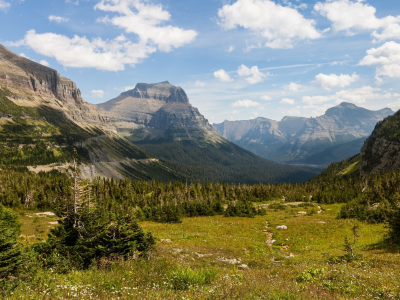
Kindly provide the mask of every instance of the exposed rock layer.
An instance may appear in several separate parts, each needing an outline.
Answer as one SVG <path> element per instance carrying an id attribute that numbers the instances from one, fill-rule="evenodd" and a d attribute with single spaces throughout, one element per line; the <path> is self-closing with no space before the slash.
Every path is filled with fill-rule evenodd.
<path id="1" fill-rule="evenodd" d="M 187 96 L 182 88 L 171 85 L 168 81 L 159 83 L 153 84 L 138 83 L 135 88 L 121 94 L 120 96 L 105 103 L 97 105 L 99 109 L 109 116 L 114 124 L 122 134 L 132 141 L 150 140 L 163 139 L 171 141 L 191 140 L 202 141 L 217 141 L 222 140 L 205 118 L 199 113 L 198 109 L 191 105 Z"/>

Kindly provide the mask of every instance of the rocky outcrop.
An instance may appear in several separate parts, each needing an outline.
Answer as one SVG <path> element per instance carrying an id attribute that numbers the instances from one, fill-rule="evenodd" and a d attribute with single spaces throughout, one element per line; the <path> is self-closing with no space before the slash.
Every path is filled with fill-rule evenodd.
<path id="1" fill-rule="evenodd" d="M 152 84 L 138 83 L 133 89 L 123 93 L 116 98 L 96 106 L 110 118 L 121 134 L 132 141 L 153 140 L 162 139 L 170 141 L 192 140 L 199 141 L 216 141 L 221 139 L 201 113 L 190 104 L 188 97 L 182 88 L 171 85 L 167 80 L 160 83 Z"/>
<path id="2" fill-rule="evenodd" d="M 345 102 L 335 107 L 328 109 L 324 115 L 314 118 L 286 117 L 279 121 L 270 120 L 265 118 L 258 118 L 253 120 L 243 121 L 225 121 L 220 124 L 213 124 L 214 128 L 223 136 L 241 146 L 265 158 L 280 162 L 296 162 L 296 163 L 323 152 L 330 148 L 364 138 L 370 135 L 377 122 L 392 114 L 392 110 L 388 108 L 377 111 L 371 111 Z M 358 148 L 355 153 L 344 153 L 338 156 L 344 159 L 357 153 Z M 353 150 L 353 147 L 343 147 L 343 151 L 349 150 Z"/>
<path id="3" fill-rule="evenodd" d="M 360 173 L 362 178 L 365 178 L 374 173 L 396 170 L 400 168 L 400 136 L 399 132 L 400 124 L 400 110 L 393 115 L 386 118 L 377 124 L 371 135 L 366 141 L 360 152 L 362 158 L 360 168 Z"/>
<path id="4" fill-rule="evenodd" d="M 75 122 L 86 123 L 86 126 L 99 126 L 105 130 L 115 131 L 109 119 L 105 116 L 99 113 L 95 107 L 82 99 L 81 93 L 74 82 L 62 76 L 55 70 L 20 56 L 0 45 L 0 87 L 5 87 L 12 91 L 14 96 L 14 101 L 22 103 L 31 106 L 51 106 L 63 111 L 66 116 Z"/>

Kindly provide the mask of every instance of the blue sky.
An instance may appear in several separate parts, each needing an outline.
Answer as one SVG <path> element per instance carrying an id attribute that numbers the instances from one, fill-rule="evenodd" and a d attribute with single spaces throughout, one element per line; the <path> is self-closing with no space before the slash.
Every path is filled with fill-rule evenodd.
<path id="1" fill-rule="evenodd" d="M 19 54 L 58 70 L 60 74 L 76 82 L 87 102 L 100 103 L 113 98 L 140 82 L 153 83 L 166 80 L 185 89 L 193 105 L 212 122 L 248 119 L 260 116 L 278 120 L 287 115 L 298 116 L 315 116 L 323 114 L 326 109 L 344 101 L 371 109 L 390 107 L 395 110 L 400 109 L 400 2 L 396 0 L 323 0 L 319 1 L 287 0 L 188 0 L 182 1 L 168 0 L 0 0 L 0 43 Z"/>

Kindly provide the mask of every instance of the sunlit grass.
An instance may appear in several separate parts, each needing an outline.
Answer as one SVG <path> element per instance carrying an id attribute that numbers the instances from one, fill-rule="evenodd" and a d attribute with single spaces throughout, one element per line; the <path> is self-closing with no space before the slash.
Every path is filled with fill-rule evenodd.
<path id="1" fill-rule="evenodd" d="M 395 248 L 389 249 L 380 245 L 386 230 L 382 224 L 367 224 L 352 220 L 339 220 L 335 217 L 341 205 L 322 205 L 322 214 L 311 214 L 313 207 L 288 207 L 283 210 L 267 210 L 267 215 L 253 218 L 227 218 L 222 216 L 191 218 L 184 218 L 181 224 L 164 224 L 152 222 L 140 223 L 146 231 L 151 231 L 158 239 L 156 250 L 151 253 L 149 260 L 143 258 L 135 261 L 121 262 L 112 262 L 108 268 L 74 272 L 64 275 L 41 270 L 31 282 L 22 283 L 11 298 L 21 299 L 399 299 L 400 265 L 400 255 Z M 23 235 L 37 234 L 37 229 L 49 228 L 50 217 L 36 219 L 25 215 L 20 218 L 23 223 Z M 345 236 L 353 241 L 352 227 L 356 224 L 359 228 L 359 236 L 353 249 L 360 258 L 350 262 L 340 257 L 345 254 L 343 247 Z M 273 233 L 274 244 L 270 248 L 266 242 L 267 232 Z M 288 230 L 276 230 L 277 225 L 286 225 Z M 231 264 L 222 260 L 236 259 L 237 264 Z M 299 215 L 298 211 L 305 211 L 309 215 Z M 46 231 L 40 233 L 41 238 Z"/>

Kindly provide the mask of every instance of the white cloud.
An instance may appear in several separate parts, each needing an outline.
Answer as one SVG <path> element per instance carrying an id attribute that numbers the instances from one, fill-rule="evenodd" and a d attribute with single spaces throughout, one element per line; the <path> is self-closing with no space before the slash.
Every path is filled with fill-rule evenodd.
<path id="1" fill-rule="evenodd" d="M 376 76 L 387 76 L 391 78 L 400 78 L 400 44 L 392 41 L 391 42 L 387 42 L 379 48 L 374 48 L 367 50 L 367 55 L 360 61 L 359 65 L 373 66 L 377 66 L 376 71 Z"/>
<path id="2" fill-rule="evenodd" d="M 231 45 L 231 46 L 225 51 L 229 53 L 233 51 L 234 51 L 235 47 Z"/>
<path id="3" fill-rule="evenodd" d="M 261 82 L 266 76 L 267 75 L 261 72 L 260 72 L 257 66 L 254 66 L 250 68 L 242 64 L 238 69 L 237 72 L 239 76 L 249 76 L 245 78 L 250 84 L 253 84 Z"/>
<path id="4" fill-rule="evenodd" d="M 186 30 L 169 25 L 162 27 L 162 23 L 170 20 L 171 16 L 169 12 L 164 10 L 161 4 L 156 5 L 150 4 L 144 0 L 102 0 L 93 8 L 119 14 L 110 18 L 108 16 L 98 19 L 98 21 L 124 29 L 128 33 L 136 33 L 142 43 L 151 43 L 157 46 L 158 49 L 165 52 L 169 52 L 173 48 L 177 48 L 193 41 L 197 34 L 195 30 Z"/>
<path id="5" fill-rule="evenodd" d="M 75 5 L 79 5 L 79 0 L 74 1 L 72 0 L 65 0 L 65 3 L 69 4 L 67 3 Z"/>
<path id="6" fill-rule="evenodd" d="M 66 18 L 59 16 L 50 15 L 48 18 L 50 22 L 53 21 L 57 22 L 55 23 L 68 22 L 69 20 L 70 19 Z"/>
<path id="7" fill-rule="evenodd" d="M 230 82 L 234 80 L 228 75 L 230 74 L 227 74 L 225 70 L 221 69 L 217 71 L 216 71 L 213 73 L 215 78 L 219 79 L 222 82 Z"/>
<path id="8" fill-rule="evenodd" d="M 29 57 L 23 53 L 20 53 L 19 55 L 27 59 L 29 59 Z"/>
<path id="9" fill-rule="evenodd" d="M 139 37 L 139 41 L 135 44 L 122 35 L 110 40 L 105 40 L 98 38 L 89 39 L 85 37 L 75 36 L 71 38 L 60 34 L 52 33 L 38 34 L 33 30 L 28 31 L 22 40 L 15 42 L 6 42 L 10 46 L 19 46 L 24 45 L 43 55 L 54 58 L 65 67 L 82 67 L 95 68 L 100 70 L 115 71 L 124 70 L 126 64 L 133 66 L 142 61 L 158 49 L 167 52 L 173 48 L 177 48 L 192 41 L 197 34 L 194 30 L 185 30 L 171 26 L 164 26 L 160 24 L 171 19 L 168 11 L 163 10 L 162 6 L 149 4 L 146 0 L 102 0 L 94 8 L 118 14 L 118 16 L 100 18 L 99 21 L 122 28 L 129 33 L 136 33 Z M 73 4 L 73 1 L 66 1 Z"/>
<path id="10" fill-rule="evenodd" d="M 103 98 L 104 94 L 104 91 L 102 90 L 93 90 L 91 91 L 92 97 L 100 98 Z"/>
<path id="11" fill-rule="evenodd" d="M 195 82 L 195 84 L 196 86 L 203 87 L 206 85 L 205 83 L 198 80 Z"/>
<path id="12" fill-rule="evenodd" d="M 137 86 L 135 85 L 133 86 L 126 86 L 124 87 L 124 91 L 128 91 L 133 89 Z"/>
<path id="13" fill-rule="evenodd" d="M 261 99 L 267 101 L 273 100 L 271 99 L 273 98 L 267 95 L 263 95 L 262 97 L 261 95 Z"/>
<path id="14" fill-rule="evenodd" d="M 39 63 L 43 65 L 48 67 L 49 65 L 49 63 L 45 60 L 41 60 Z"/>
<path id="15" fill-rule="evenodd" d="M 231 107 L 243 107 L 247 108 L 252 107 L 257 107 L 261 105 L 257 102 L 247 99 L 243 100 L 241 100 L 237 101 L 231 105 L 233 106 Z"/>
<path id="16" fill-rule="evenodd" d="M 287 104 L 293 105 L 295 104 L 295 100 L 293 99 L 288 98 L 284 98 L 278 103 Z"/>
<path id="17" fill-rule="evenodd" d="M 217 12 L 220 19 L 219 24 L 226 30 L 242 27 L 248 29 L 265 38 L 267 41 L 264 45 L 271 48 L 292 48 L 294 43 L 297 41 L 311 39 L 319 39 L 322 35 L 315 27 L 315 21 L 307 19 L 294 8 L 286 7 L 280 5 L 270 0 L 237 0 L 233 5 L 226 4 Z"/>
<path id="18" fill-rule="evenodd" d="M 383 18 L 379 18 L 375 17 L 376 9 L 363 0 L 329 0 L 323 3 L 319 2 L 313 8 L 322 15 L 328 18 L 332 23 L 334 32 L 345 31 L 348 35 L 352 35 L 360 31 L 373 31 L 372 35 L 375 39 L 375 41 L 382 41 L 391 38 L 399 38 L 400 28 L 398 24 L 400 21 L 400 16 L 387 16 Z M 378 33 L 377 30 L 382 30 L 382 33 Z"/>
<path id="19" fill-rule="evenodd" d="M 6 11 L 11 5 L 10 3 L 3 0 L 0 0 L 0 10 Z"/>
<path id="20" fill-rule="evenodd" d="M 284 86 L 285 89 L 288 90 L 293 91 L 297 91 L 302 88 L 302 85 L 291 82 L 290 84 Z"/>
<path id="21" fill-rule="evenodd" d="M 393 102 L 387 104 L 388 107 L 395 111 L 399 110 L 400 108 L 400 97 L 397 101 Z"/>
<path id="22" fill-rule="evenodd" d="M 24 45 L 28 46 L 38 53 L 49 57 L 53 57 L 62 65 L 68 67 L 87 67 L 110 71 L 117 71 L 125 69 L 125 64 L 133 65 L 140 62 L 150 54 L 156 51 L 154 47 L 141 43 L 135 44 L 129 41 L 122 35 L 112 40 L 104 40 L 97 38 L 90 40 L 85 37 L 80 37 L 76 35 L 72 38 L 63 35 L 52 33 L 37 34 L 34 30 L 29 30 L 26 34 L 23 40 L 15 42 L 8 42 L 7 45 L 17 46 Z"/>
<path id="23" fill-rule="evenodd" d="M 345 74 L 335 75 L 337 74 L 332 74 L 328 75 L 320 73 L 321 74 L 316 75 L 315 80 L 311 83 L 314 83 L 315 86 L 328 90 L 335 87 L 339 87 L 343 88 L 350 85 L 352 83 L 353 83 L 359 79 L 358 75 L 354 73 L 351 75 Z"/>
<path id="24" fill-rule="evenodd" d="M 368 101 L 377 100 L 382 101 L 385 99 L 392 99 L 400 96 L 400 94 L 394 93 L 384 92 L 382 93 L 380 88 L 374 88 L 370 86 L 363 86 L 363 87 L 351 90 L 343 90 L 336 93 L 332 95 L 326 96 L 303 96 L 301 101 L 310 105 L 315 105 L 327 102 L 333 101 L 337 103 L 346 102 L 360 104 L 364 103 Z"/>
<path id="25" fill-rule="evenodd" d="M 232 114 L 237 114 L 241 112 L 238 110 L 234 110 L 233 109 Z"/>

